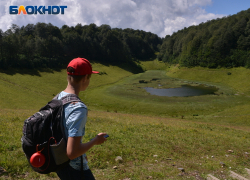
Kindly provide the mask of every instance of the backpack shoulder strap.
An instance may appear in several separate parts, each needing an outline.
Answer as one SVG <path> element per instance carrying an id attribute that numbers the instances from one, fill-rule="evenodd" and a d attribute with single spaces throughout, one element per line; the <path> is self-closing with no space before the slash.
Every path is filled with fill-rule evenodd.
<path id="1" fill-rule="evenodd" d="M 59 93 L 52 99 L 55 100 L 53 99 L 58 99 L 58 97 L 60 93 Z"/>
<path id="2" fill-rule="evenodd" d="M 68 94 L 60 99 L 59 101 L 58 98 L 58 97 L 60 93 L 58 94 L 54 97 L 52 101 L 55 100 L 56 102 L 60 102 L 62 106 L 63 105 L 68 104 L 68 103 L 73 102 L 81 102 L 80 98 L 77 95 L 73 94 Z M 67 138 L 65 132 L 64 134 L 64 130 L 63 121 L 61 120 L 60 126 L 63 133 L 62 132 L 63 136 L 63 137 L 67 143 Z M 63 115 L 63 109 L 62 107 L 61 116 L 62 117 Z"/>
<path id="3" fill-rule="evenodd" d="M 67 104 L 71 102 L 81 102 L 81 99 L 75 94 L 69 94 L 65 96 L 60 99 L 61 100 L 63 105 Z M 53 99 L 58 99 L 58 97 L 60 93 L 56 95 Z"/>
<path id="4" fill-rule="evenodd" d="M 71 102 L 81 102 L 81 100 L 77 95 L 73 94 L 69 94 L 61 98 L 61 100 L 63 104 L 63 105 L 67 104 Z"/>

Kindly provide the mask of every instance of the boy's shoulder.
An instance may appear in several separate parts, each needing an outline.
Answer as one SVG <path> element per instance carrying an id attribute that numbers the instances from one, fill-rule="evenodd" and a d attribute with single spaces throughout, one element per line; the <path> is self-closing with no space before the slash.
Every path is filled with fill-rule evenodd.
<path id="1" fill-rule="evenodd" d="M 74 109 L 79 108 L 83 108 L 87 109 L 87 106 L 81 101 L 79 102 L 72 102 L 66 105 L 66 107 L 69 107 Z M 63 91 L 58 94 L 58 98 L 59 100 L 65 96 L 69 94 L 71 94 Z"/>
<path id="2" fill-rule="evenodd" d="M 73 109 L 75 109 L 82 108 L 87 109 L 87 106 L 82 102 L 72 102 L 68 104 L 68 108 L 69 107 Z"/>

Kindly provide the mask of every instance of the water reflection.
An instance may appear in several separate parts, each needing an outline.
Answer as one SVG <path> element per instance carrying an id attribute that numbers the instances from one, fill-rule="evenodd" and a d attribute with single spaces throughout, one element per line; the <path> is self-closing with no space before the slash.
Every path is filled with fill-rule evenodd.
<path id="1" fill-rule="evenodd" d="M 163 96 L 173 97 L 174 96 L 180 97 L 197 96 L 210 94 L 214 94 L 218 89 L 215 87 L 207 87 L 203 85 L 195 86 L 185 85 L 183 85 L 179 88 L 175 88 L 163 89 L 159 89 L 147 87 L 143 88 L 152 95 Z"/>

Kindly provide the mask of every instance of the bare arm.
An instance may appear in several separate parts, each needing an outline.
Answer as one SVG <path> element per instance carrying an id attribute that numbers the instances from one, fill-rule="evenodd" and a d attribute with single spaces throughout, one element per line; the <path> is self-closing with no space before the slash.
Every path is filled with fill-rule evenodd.
<path id="1" fill-rule="evenodd" d="M 104 143 L 106 140 L 107 139 L 103 136 L 107 134 L 105 133 L 99 133 L 95 138 L 90 141 L 86 143 L 81 143 L 81 136 L 75 137 L 68 137 L 67 148 L 67 155 L 71 160 L 76 158 L 87 152 L 87 151 L 95 145 L 98 145 Z"/>

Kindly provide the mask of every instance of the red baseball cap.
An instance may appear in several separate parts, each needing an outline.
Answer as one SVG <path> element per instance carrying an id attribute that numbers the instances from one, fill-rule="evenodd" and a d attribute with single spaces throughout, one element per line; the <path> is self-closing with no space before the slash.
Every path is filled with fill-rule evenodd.
<path id="1" fill-rule="evenodd" d="M 81 75 L 92 74 L 94 73 L 95 74 L 100 72 L 96 71 L 92 71 L 92 67 L 90 63 L 87 59 L 78 57 L 78 58 L 73 59 L 68 65 L 67 68 L 70 67 L 71 67 L 75 70 L 74 71 L 73 73 L 69 72 L 66 73 L 69 75 Z"/>

